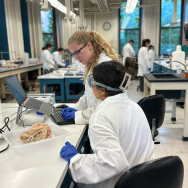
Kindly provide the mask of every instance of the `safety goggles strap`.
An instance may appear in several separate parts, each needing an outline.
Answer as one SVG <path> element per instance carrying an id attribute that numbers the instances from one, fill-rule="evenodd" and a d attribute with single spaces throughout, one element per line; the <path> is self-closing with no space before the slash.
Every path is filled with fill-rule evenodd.
<path id="1" fill-rule="evenodd" d="M 131 83 L 131 77 L 133 77 L 129 74 L 127 73 L 126 72 L 123 80 L 119 88 L 124 92 L 126 89 L 127 91 L 127 89 Z M 127 77 L 128 79 L 125 86 L 123 87 L 124 84 L 126 79 Z"/>

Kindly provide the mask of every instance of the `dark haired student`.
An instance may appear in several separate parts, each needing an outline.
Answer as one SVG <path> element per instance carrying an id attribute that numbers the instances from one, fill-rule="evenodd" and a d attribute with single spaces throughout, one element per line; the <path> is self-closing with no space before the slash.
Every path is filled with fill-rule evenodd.
<path id="1" fill-rule="evenodd" d="M 62 60 L 62 56 L 64 52 L 64 50 L 61 46 L 58 50 L 59 51 L 55 51 L 52 55 L 53 59 L 56 63 L 59 67 L 60 66 L 64 67 L 68 65 L 68 61 L 64 60 Z"/>
<path id="2" fill-rule="evenodd" d="M 142 43 L 142 46 L 139 51 L 138 56 L 138 63 L 139 67 L 138 71 L 138 75 L 140 78 L 140 91 L 143 91 L 144 87 L 143 80 L 143 74 L 145 74 L 150 73 L 151 69 L 151 67 L 149 59 L 149 55 L 148 48 L 150 44 L 150 40 L 148 39 L 144 39 Z"/>
<path id="3" fill-rule="evenodd" d="M 104 62 L 95 66 L 92 75 L 88 76 L 87 80 L 89 85 L 92 89 L 95 97 L 101 102 L 90 116 L 88 133 L 91 147 L 94 153 L 92 154 L 80 154 L 76 151 L 75 147 L 68 142 L 65 143 L 60 152 L 60 156 L 68 161 L 73 180 L 79 183 L 79 187 L 90 188 L 113 188 L 118 179 L 122 173 L 131 167 L 136 165 L 153 159 L 153 153 L 154 147 L 148 122 L 142 109 L 134 102 L 128 99 L 126 88 L 130 85 L 132 80 L 136 77 L 138 69 L 138 65 L 133 58 L 127 57 L 126 60 L 125 67 L 120 63 L 113 60 L 111 61 Z"/>
<path id="4" fill-rule="evenodd" d="M 50 73 L 50 69 L 54 69 L 55 62 L 54 62 L 51 54 L 50 51 L 52 47 L 53 46 L 49 43 L 45 43 L 47 44 L 42 48 L 43 51 L 41 57 L 43 64 L 43 73 L 46 68 Z"/>

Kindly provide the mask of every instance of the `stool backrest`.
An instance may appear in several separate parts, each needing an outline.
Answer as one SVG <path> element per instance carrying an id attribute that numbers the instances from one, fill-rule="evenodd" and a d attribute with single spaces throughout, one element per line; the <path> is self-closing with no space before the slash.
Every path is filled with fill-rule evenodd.
<path id="1" fill-rule="evenodd" d="M 165 98 L 161 95 L 154 95 L 143 98 L 137 104 L 141 107 L 145 114 L 147 119 L 151 129 L 152 127 L 152 119 L 156 118 L 156 128 L 159 128 L 162 124 L 164 120 L 165 110 L 166 107 L 165 102 Z"/>
<path id="2" fill-rule="evenodd" d="M 133 167 L 126 171 L 119 179 L 116 184 L 114 188 L 182 188 L 183 182 L 184 173 L 184 169 L 183 164 L 181 160 L 178 156 L 167 156 L 169 157 L 165 157 L 158 159 L 146 162 Z"/>

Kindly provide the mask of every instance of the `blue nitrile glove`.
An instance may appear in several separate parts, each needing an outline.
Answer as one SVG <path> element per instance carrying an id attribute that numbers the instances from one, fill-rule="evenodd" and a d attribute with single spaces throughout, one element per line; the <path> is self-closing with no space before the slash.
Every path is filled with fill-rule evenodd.
<path id="1" fill-rule="evenodd" d="M 56 61 L 54 61 L 55 63 L 56 65 Z"/>
<path id="2" fill-rule="evenodd" d="M 64 62 L 67 64 L 64 66 L 68 66 L 69 65 L 68 61 L 65 60 Z"/>
<path id="3" fill-rule="evenodd" d="M 75 147 L 68 142 L 67 143 L 66 141 L 65 146 L 63 146 L 60 152 L 60 156 L 63 158 L 65 158 L 68 162 L 70 165 L 70 159 L 76 155 L 77 153 L 78 155 L 78 153 Z"/>
<path id="4" fill-rule="evenodd" d="M 148 68 L 149 72 L 151 72 L 151 68 Z"/>
<path id="5" fill-rule="evenodd" d="M 71 112 L 66 113 L 68 114 L 63 115 L 66 120 L 75 119 L 75 111 Z"/>
<path id="6" fill-rule="evenodd" d="M 36 114 L 38 115 L 42 115 L 44 114 L 36 111 Z"/>
<path id="7" fill-rule="evenodd" d="M 66 120 L 75 119 L 75 111 L 78 111 L 76 109 L 69 107 L 66 108 L 62 110 L 62 114 Z"/>
<path id="8" fill-rule="evenodd" d="M 69 112 L 73 112 L 78 111 L 74 108 L 69 107 L 65 108 L 62 110 L 62 115 L 64 115 L 68 113 Z"/>

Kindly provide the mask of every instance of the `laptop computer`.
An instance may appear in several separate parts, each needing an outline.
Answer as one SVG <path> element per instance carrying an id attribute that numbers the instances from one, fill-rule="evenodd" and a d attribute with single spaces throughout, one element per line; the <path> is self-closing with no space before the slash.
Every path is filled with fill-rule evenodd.
<path id="1" fill-rule="evenodd" d="M 5 80 L 11 91 L 14 97 L 20 106 L 30 109 L 32 109 L 47 115 L 51 115 L 52 113 L 53 107 L 52 105 L 41 101 L 33 98 L 27 98 L 27 96 L 16 75 L 8 77 Z"/>

